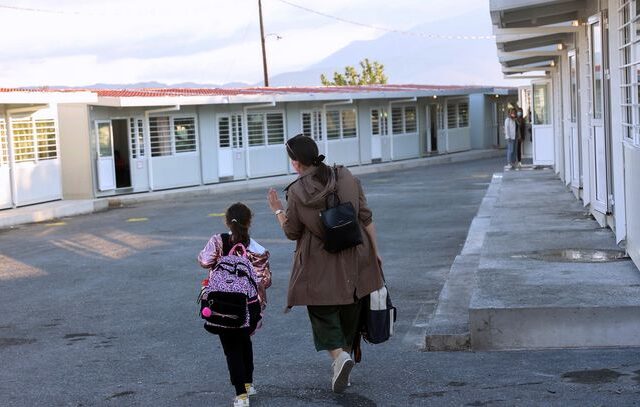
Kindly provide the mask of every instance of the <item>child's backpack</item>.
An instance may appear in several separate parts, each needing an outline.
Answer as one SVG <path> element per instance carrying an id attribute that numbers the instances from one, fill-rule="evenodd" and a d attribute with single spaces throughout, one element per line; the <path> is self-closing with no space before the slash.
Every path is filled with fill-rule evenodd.
<path id="1" fill-rule="evenodd" d="M 230 244 L 229 234 L 223 234 L 223 253 L 228 253 L 220 258 L 215 266 L 210 270 L 208 280 L 205 280 L 199 296 L 200 308 L 200 315 L 205 320 L 204 329 L 211 333 L 216 334 L 240 330 L 245 330 L 250 333 L 254 331 L 260 319 L 260 306 L 258 298 L 257 277 L 252 265 L 247 257 L 245 246 L 241 243 L 234 245 L 228 252 L 225 250 Z"/>

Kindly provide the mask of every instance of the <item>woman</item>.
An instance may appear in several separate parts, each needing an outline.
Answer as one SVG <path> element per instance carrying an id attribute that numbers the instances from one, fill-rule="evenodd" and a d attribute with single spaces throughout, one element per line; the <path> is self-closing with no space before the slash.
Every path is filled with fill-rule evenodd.
<path id="1" fill-rule="evenodd" d="M 356 211 L 362 232 L 363 244 L 335 253 L 330 253 L 323 248 L 324 232 L 319 213 L 326 208 L 326 195 L 336 187 L 336 178 L 332 169 L 323 163 L 324 156 L 319 154 L 317 145 L 311 138 L 299 134 L 285 143 L 293 167 L 300 176 L 286 188 L 287 206 L 286 211 L 275 190 L 269 189 L 268 202 L 287 238 L 297 242 L 289 285 L 287 303 L 288 308 L 299 305 L 306 305 L 313 332 L 314 343 L 317 351 L 327 350 L 333 361 L 332 391 L 339 393 L 345 390 L 349 382 L 349 375 L 354 363 L 350 356 L 353 342 L 357 332 L 361 306 L 360 299 L 383 286 L 381 271 L 381 262 L 376 243 L 376 235 L 371 211 L 368 207 L 360 182 L 344 166 L 337 167 L 337 191 L 341 202 L 351 202 Z"/>

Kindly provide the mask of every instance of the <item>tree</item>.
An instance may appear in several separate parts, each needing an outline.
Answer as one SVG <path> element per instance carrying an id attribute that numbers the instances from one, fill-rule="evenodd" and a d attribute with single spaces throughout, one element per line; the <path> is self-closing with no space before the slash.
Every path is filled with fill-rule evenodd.
<path id="1" fill-rule="evenodd" d="M 381 84 L 386 84 L 388 79 L 384 74 L 384 66 L 376 61 L 370 62 L 368 58 L 366 58 L 360 62 L 361 72 L 358 72 L 353 66 L 346 66 L 344 73 L 334 72 L 332 82 L 322 73 L 320 78 L 321 83 L 326 86 L 345 86 L 358 85 Z"/>

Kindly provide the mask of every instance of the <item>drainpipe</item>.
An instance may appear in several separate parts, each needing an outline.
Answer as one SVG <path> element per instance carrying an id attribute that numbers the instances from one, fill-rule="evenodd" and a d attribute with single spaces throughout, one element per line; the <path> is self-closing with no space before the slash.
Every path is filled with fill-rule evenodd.
<path id="1" fill-rule="evenodd" d="M 354 103 L 352 99 L 347 100 L 340 101 L 334 102 L 329 102 L 322 105 L 322 124 L 323 142 L 325 149 L 325 156 L 328 164 L 329 162 L 329 153 L 327 131 L 326 108 L 328 106 L 350 105 Z M 356 115 L 356 123 L 358 119 Z M 356 125 L 357 127 L 357 122 Z"/>
<path id="2" fill-rule="evenodd" d="M 271 107 L 275 107 L 276 105 L 275 99 L 271 102 L 262 104 L 247 106 L 243 106 L 243 120 L 244 122 L 242 127 L 243 133 L 243 143 L 245 154 L 245 179 L 249 179 L 251 177 L 250 170 L 249 144 L 248 139 L 248 123 L 247 114 L 248 110 L 253 109 L 257 109 Z M 268 145 L 267 141 L 265 140 L 266 145 Z M 263 129 L 264 132 L 264 126 Z"/>
<path id="3" fill-rule="evenodd" d="M 152 155 L 150 141 L 150 129 L 149 120 L 150 114 L 177 111 L 181 110 L 179 104 L 172 107 L 153 109 L 144 111 L 144 122 L 146 138 L 144 136 L 145 151 L 148 152 L 148 157 L 147 164 L 149 183 L 149 190 L 151 193 L 154 189 L 154 181 L 152 167 Z"/>
<path id="4" fill-rule="evenodd" d="M 393 119 L 392 112 L 392 105 L 395 104 L 404 103 L 417 102 L 417 97 L 410 98 L 390 101 L 388 109 L 387 129 L 387 133 L 390 138 L 390 151 L 391 161 L 395 160 L 394 159 L 394 139 L 392 131 L 392 123 Z M 416 105 L 416 125 L 417 129 L 419 129 L 417 121 L 417 117 L 418 111 Z"/>
<path id="5" fill-rule="evenodd" d="M 12 208 L 16 208 L 18 204 L 18 187 L 15 175 L 15 157 L 13 141 L 13 135 L 11 123 L 11 114 L 20 113 L 30 113 L 39 110 L 48 108 L 51 106 L 47 104 L 48 105 L 41 105 L 25 107 L 22 108 L 4 109 L 3 113 L 5 120 L 9 163 L 10 185 Z M 37 160 L 37 140 L 34 140 L 34 160 Z"/>

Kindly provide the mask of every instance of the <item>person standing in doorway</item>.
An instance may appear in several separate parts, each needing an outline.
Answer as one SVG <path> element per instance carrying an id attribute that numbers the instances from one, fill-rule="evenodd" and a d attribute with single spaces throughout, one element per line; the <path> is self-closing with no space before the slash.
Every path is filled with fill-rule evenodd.
<path id="1" fill-rule="evenodd" d="M 293 167 L 300 176 L 285 189 L 287 200 L 286 210 L 274 189 L 268 191 L 268 204 L 288 239 L 297 241 L 288 291 L 287 307 L 306 305 L 311 325 L 316 351 L 327 351 L 333 361 L 332 366 L 331 389 L 337 393 L 343 392 L 349 384 L 349 376 L 354 363 L 350 356 L 359 325 L 362 298 L 383 286 L 381 266 L 382 262 L 378 252 L 372 215 L 359 180 L 344 166 L 334 167 L 336 172 L 322 162 L 325 157 L 319 154 L 317 145 L 313 139 L 300 134 L 287 141 L 286 148 Z M 323 241 L 324 231 L 319 212 L 326 209 L 326 196 L 335 189 L 342 203 L 350 202 L 355 210 L 361 230 L 363 243 L 335 253 L 325 250 Z"/>
<path id="2" fill-rule="evenodd" d="M 517 126 L 516 119 L 516 113 L 515 109 L 509 109 L 508 115 L 504 123 L 505 139 L 507 143 L 507 167 L 515 170 L 516 154 L 517 133 L 516 130 Z"/>
<path id="3" fill-rule="evenodd" d="M 523 116 L 523 111 L 522 107 L 517 109 L 516 126 L 516 153 L 517 159 L 516 168 L 519 169 L 522 167 L 522 158 L 525 139 L 526 133 L 526 122 Z"/>

